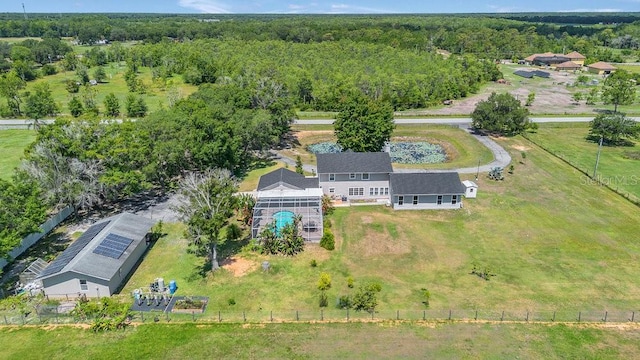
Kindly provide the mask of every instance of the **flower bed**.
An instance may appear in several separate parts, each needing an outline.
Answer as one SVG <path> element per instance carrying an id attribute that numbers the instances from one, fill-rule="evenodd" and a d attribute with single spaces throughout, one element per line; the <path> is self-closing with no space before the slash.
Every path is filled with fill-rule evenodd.
<path id="1" fill-rule="evenodd" d="M 391 142 L 389 148 L 390 155 L 392 163 L 407 164 L 427 164 L 442 163 L 447 160 L 447 156 L 442 146 L 422 141 L 420 142 Z M 323 142 L 312 144 L 307 147 L 308 151 L 314 154 L 334 153 L 338 153 L 342 151 L 342 147 L 334 142 Z"/>

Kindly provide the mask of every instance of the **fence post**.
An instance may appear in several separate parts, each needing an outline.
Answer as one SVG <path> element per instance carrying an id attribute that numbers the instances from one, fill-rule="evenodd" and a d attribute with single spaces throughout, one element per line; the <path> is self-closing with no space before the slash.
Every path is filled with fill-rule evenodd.
<path id="1" fill-rule="evenodd" d="M 348 307 L 346 313 L 347 317 L 347 321 L 349 321 L 349 309 Z"/>
<path id="2" fill-rule="evenodd" d="M 529 320 L 529 311 L 527 311 L 526 316 L 526 322 L 530 321 Z"/>
<path id="3" fill-rule="evenodd" d="M 631 322 L 634 322 L 635 311 L 632 312 Z"/>
<path id="4" fill-rule="evenodd" d="M 169 322 L 170 321 L 169 312 L 166 312 L 166 320 Z"/>
<path id="5" fill-rule="evenodd" d="M 478 310 L 475 310 L 475 315 L 474 320 L 476 320 L 477 322 L 478 316 Z"/>
<path id="6" fill-rule="evenodd" d="M 556 315 L 556 311 L 553 312 L 552 322 L 555 322 Z"/>
<path id="7" fill-rule="evenodd" d="M 273 318 L 272 311 L 270 311 L 270 321 L 273 322 Z"/>
<path id="8" fill-rule="evenodd" d="M 220 323 L 222 319 L 221 318 L 221 311 L 218 311 L 218 317 Z"/>
<path id="9" fill-rule="evenodd" d="M 246 321 L 246 311 L 243 311 L 243 319 L 245 323 Z"/>
<path id="10" fill-rule="evenodd" d="M 450 308 L 449 313 L 448 320 L 451 320 L 452 316 L 452 311 Z"/>
<path id="11" fill-rule="evenodd" d="M 323 314 L 323 309 L 321 309 L 321 321 L 325 320 L 324 319 Z"/>
<path id="12" fill-rule="evenodd" d="M 426 310 L 423 310 L 423 321 L 426 320 Z"/>
<path id="13" fill-rule="evenodd" d="M 57 324 L 59 323 L 58 318 L 58 312 L 59 314 L 58 309 L 58 308 L 56 305 L 56 310 L 55 314 L 56 324 Z"/>
<path id="14" fill-rule="evenodd" d="M 25 320 L 26 316 L 25 314 L 21 314 L 22 324 L 23 325 L 25 325 Z"/>
<path id="15" fill-rule="evenodd" d="M 374 317 L 374 313 L 376 312 L 372 311 L 371 314 L 371 318 L 373 321 Z"/>
<path id="16" fill-rule="evenodd" d="M 578 318 L 578 322 L 582 321 L 581 320 L 581 312 L 579 312 Z"/>
<path id="17" fill-rule="evenodd" d="M 500 322 L 501 321 L 503 321 L 504 317 L 504 311 L 502 311 L 501 318 Z"/>
<path id="18" fill-rule="evenodd" d="M 608 311 L 605 311 L 605 313 L 603 321 L 606 322 L 607 320 Z"/>
<path id="19" fill-rule="evenodd" d="M 296 312 L 296 321 L 299 321 L 299 313 L 297 309 Z"/>
<path id="20" fill-rule="evenodd" d="M 192 311 L 192 321 L 195 322 L 195 314 L 193 310 Z"/>
<path id="21" fill-rule="evenodd" d="M 4 315 L 5 324 L 8 325 L 9 325 L 6 315 Z"/>
<path id="22" fill-rule="evenodd" d="M 399 320 L 399 310 L 397 310 L 396 315 L 396 320 Z"/>
<path id="23" fill-rule="evenodd" d="M 140 311 L 141 319 L 141 320 L 144 324 L 144 312 Z"/>

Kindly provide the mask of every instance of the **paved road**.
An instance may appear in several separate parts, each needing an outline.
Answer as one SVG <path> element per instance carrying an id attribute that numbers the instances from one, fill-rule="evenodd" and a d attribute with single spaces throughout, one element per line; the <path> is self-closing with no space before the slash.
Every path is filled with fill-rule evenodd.
<path id="1" fill-rule="evenodd" d="M 453 125 L 470 124 L 473 120 L 469 117 L 445 117 L 443 118 L 420 118 L 402 119 L 404 118 L 395 119 L 395 124 L 446 124 Z M 590 122 L 595 117 L 530 117 L 530 121 L 538 123 L 561 122 Z M 334 120 L 332 119 L 304 119 L 300 120 L 295 120 L 294 123 L 298 125 L 328 125 L 333 124 Z M 631 117 L 631 119 L 640 122 L 640 117 Z"/>

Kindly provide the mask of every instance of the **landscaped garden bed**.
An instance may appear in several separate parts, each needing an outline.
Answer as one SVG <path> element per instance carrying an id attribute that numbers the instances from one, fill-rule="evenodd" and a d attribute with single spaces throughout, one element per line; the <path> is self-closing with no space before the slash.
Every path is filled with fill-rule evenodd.
<path id="1" fill-rule="evenodd" d="M 187 313 L 198 312 L 203 313 L 206 309 L 208 302 L 208 297 L 194 296 L 175 296 L 169 306 L 172 313 Z"/>

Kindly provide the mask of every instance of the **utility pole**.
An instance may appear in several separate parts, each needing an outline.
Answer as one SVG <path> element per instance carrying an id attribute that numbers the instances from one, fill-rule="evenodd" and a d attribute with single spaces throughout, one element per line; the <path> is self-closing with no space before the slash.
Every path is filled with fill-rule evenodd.
<path id="1" fill-rule="evenodd" d="M 24 3 L 22 3 L 24 18 L 26 20 L 28 20 Z"/>
<path id="2" fill-rule="evenodd" d="M 478 181 L 479 175 L 479 170 L 481 159 L 479 159 L 478 162 L 477 172 L 476 175 L 475 180 Z"/>
<path id="3" fill-rule="evenodd" d="M 594 171 L 593 176 L 594 180 L 596 178 L 597 170 L 599 163 L 600 155 L 603 143 L 603 137 L 601 134 L 601 136 L 598 148 L 597 156 Z"/>

